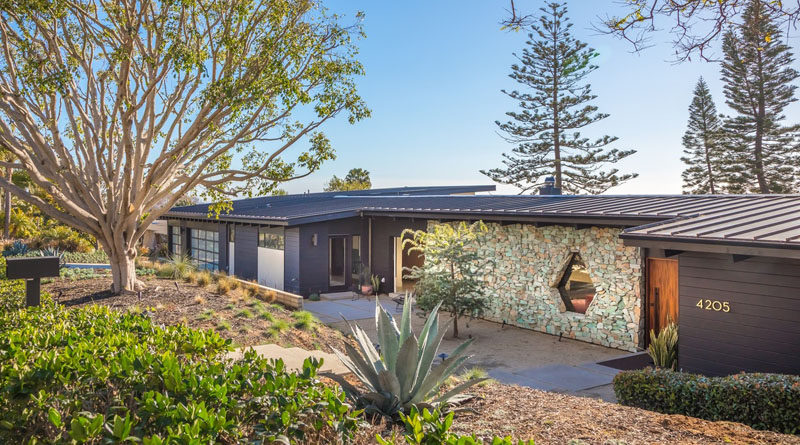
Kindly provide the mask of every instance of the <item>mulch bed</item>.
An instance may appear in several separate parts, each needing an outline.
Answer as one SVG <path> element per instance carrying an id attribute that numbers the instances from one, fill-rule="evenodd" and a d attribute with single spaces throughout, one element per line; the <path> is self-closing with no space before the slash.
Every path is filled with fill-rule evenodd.
<path id="1" fill-rule="evenodd" d="M 294 346 L 311 350 L 317 349 L 332 353 L 331 346 L 343 350 L 344 336 L 338 331 L 318 322 L 310 331 L 292 328 L 295 321 L 291 316 L 292 312 L 279 306 L 263 303 L 274 318 L 285 320 L 291 328 L 278 334 L 270 331 L 271 322 L 259 316 L 253 306 L 255 299 L 245 297 L 241 289 L 232 290 L 225 295 L 218 295 L 215 284 L 202 287 L 181 281 L 151 277 L 140 277 L 146 286 L 139 295 L 133 294 L 113 295 L 110 289 L 112 279 L 104 277 L 78 280 L 58 279 L 43 285 L 43 290 L 48 292 L 60 303 L 66 306 L 79 306 L 98 304 L 121 310 L 150 310 L 155 321 L 167 325 L 185 323 L 192 328 L 216 330 L 224 337 L 232 340 L 236 346 L 252 346 L 260 344 L 273 343 L 288 347 Z"/>
<path id="2" fill-rule="evenodd" d="M 594 399 L 541 391 L 519 386 L 496 383 L 471 390 L 477 397 L 464 406 L 465 410 L 455 415 L 453 431 L 465 434 L 475 433 L 480 436 L 509 435 L 517 439 L 535 439 L 536 444 L 565 444 L 572 440 L 583 441 L 574 443 L 606 444 L 800 444 L 800 437 L 756 430 L 742 424 L 730 422 L 715 422 L 679 415 L 667 415 L 641 409 L 613 404 Z"/>

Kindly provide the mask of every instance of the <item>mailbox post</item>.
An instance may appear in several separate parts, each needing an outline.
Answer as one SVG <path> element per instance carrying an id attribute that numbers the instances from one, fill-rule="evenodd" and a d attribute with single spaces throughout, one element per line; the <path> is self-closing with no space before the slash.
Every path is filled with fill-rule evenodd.
<path id="1" fill-rule="evenodd" d="M 8 279 L 26 279 L 26 306 L 38 306 L 40 303 L 40 279 L 46 277 L 59 277 L 60 258 L 55 256 L 47 257 L 15 258 L 7 258 L 7 268 L 6 275 Z"/>

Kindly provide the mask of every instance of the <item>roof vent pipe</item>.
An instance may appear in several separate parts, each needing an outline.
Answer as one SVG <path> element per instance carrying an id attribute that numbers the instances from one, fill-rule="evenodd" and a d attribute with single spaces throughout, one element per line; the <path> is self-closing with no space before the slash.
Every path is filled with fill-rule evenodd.
<path id="1" fill-rule="evenodd" d="M 561 195 L 561 188 L 555 186 L 555 180 L 553 176 L 548 176 L 550 177 L 545 178 L 544 185 L 539 188 L 539 195 Z"/>

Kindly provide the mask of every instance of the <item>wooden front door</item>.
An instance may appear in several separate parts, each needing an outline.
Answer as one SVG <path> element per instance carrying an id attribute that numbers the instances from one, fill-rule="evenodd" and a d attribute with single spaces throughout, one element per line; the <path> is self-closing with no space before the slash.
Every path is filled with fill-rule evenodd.
<path id="1" fill-rule="evenodd" d="M 673 259 L 663 259 L 647 258 L 647 339 L 649 343 L 649 333 L 652 328 L 657 333 L 671 321 L 677 323 L 678 319 L 678 261 Z"/>

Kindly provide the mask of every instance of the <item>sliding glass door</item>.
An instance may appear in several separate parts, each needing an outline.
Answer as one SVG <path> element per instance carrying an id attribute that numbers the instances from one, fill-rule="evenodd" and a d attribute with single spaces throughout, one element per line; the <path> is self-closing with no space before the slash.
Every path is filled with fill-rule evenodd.
<path id="1" fill-rule="evenodd" d="M 329 238 L 329 287 L 331 290 L 340 289 L 344 289 L 346 286 L 347 261 L 346 240 L 346 236 L 333 236 Z"/>

